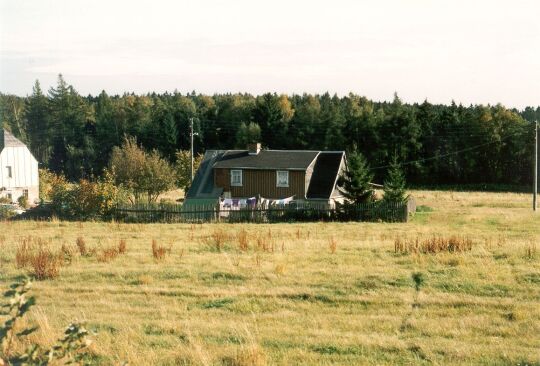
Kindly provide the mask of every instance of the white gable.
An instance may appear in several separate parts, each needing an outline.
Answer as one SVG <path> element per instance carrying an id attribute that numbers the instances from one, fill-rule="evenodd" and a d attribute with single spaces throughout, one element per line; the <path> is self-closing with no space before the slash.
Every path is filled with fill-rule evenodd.
<path id="1" fill-rule="evenodd" d="M 32 155 L 27 147 L 23 145 L 24 146 L 4 147 L 0 154 L 0 190 L 3 188 L 22 188 L 35 186 L 39 186 L 38 166 L 38 162 Z"/>

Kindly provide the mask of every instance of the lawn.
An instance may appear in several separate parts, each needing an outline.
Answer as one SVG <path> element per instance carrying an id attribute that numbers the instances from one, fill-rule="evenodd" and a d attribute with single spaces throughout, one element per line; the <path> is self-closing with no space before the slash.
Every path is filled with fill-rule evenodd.
<path id="1" fill-rule="evenodd" d="M 485 193 L 413 191 L 421 210 L 407 223 L 217 224 L 142 224 L 47 222 L 0 222 L 0 287 L 4 289 L 29 269 L 16 268 L 15 255 L 23 237 L 39 238 L 56 252 L 63 246 L 76 252 L 70 265 L 63 266 L 57 278 L 34 282 L 33 292 L 38 301 L 27 321 L 40 326 L 40 331 L 29 337 L 35 342 L 49 344 L 59 337 L 67 324 L 76 319 L 85 321 L 88 328 L 97 330 L 92 347 L 96 364 L 165 365 L 232 365 L 395 364 L 510 365 L 540 364 L 540 214 L 532 214 L 530 195 L 505 193 Z M 394 253 L 395 240 L 424 240 L 434 236 L 446 238 L 456 236 L 472 240 L 472 249 L 466 252 L 414 253 Z M 127 252 L 107 261 L 103 249 L 117 247 L 121 239 L 125 240 Z M 155 260 L 152 254 L 152 240 L 166 249 L 162 260 Z M 81 237 L 90 253 L 80 257 L 75 244 Z M 420 272 L 424 280 L 417 292 L 411 275 Z"/>

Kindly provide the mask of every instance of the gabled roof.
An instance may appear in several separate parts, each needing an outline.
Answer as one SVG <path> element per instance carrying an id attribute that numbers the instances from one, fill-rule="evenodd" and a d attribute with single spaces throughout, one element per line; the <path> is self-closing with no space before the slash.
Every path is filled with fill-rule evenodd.
<path id="1" fill-rule="evenodd" d="M 277 169 L 300 170 L 306 170 L 318 155 L 320 151 L 286 150 L 261 150 L 258 154 L 250 155 L 247 150 L 227 150 L 220 159 L 214 164 L 214 168 L 265 169 Z"/>
<path id="2" fill-rule="evenodd" d="M 19 140 L 13 135 L 8 131 L 4 129 L 0 129 L 0 152 L 6 147 L 25 147 L 26 145 Z"/>
<path id="3" fill-rule="evenodd" d="M 341 151 L 337 152 L 320 152 L 316 161 L 306 196 L 309 199 L 328 199 L 332 196 L 343 157 L 344 157 L 344 152 Z"/>
<path id="4" fill-rule="evenodd" d="M 240 169 L 305 170 L 312 166 L 313 170 L 307 185 L 306 199 L 330 199 L 335 189 L 342 162 L 345 157 L 345 151 L 313 151 L 291 150 L 262 150 L 256 155 L 249 155 L 248 150 L 207 150 L 190 188 L 186 195 L 186 199 L 206 199 L 219 197 L 224 189 L 214 186 L 213 168 Z"/>

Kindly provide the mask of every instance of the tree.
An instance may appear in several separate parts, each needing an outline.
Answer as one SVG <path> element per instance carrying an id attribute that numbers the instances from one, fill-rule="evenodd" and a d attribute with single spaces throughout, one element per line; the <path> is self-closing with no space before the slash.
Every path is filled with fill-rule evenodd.
<path id="1" fill-rule="evenodd" d="M 404 175 L 400 165 L 397 159 L 397 155 L 394 155 L 393 159 L 388 170 L 387 177 L 384 182 L 384 195 L 383 199 L 387 202 L 405 202 L 407 199 L 406 192 L 405 188 L 406 184 Z"/>
<path id="2" fill-rule="evenodd" d="M 180 150 L 176 152 L 176 162 L 174 167 L 176 172 L 176 185 L 184 190 L 185 194 L 189 190 L 191 183 L 191 158 L 190 151 L 184 150 Z M 194 155 L 194 163 L 193 165 L 194 173 L 197 171 L 203 159 L 203 155 Z"/>
<path id="3" fill-rule="evenodd" d="M 111 172 L 113 172 L 116 184 L 121 185 L 133 193 L 133 201 L 139 201 L 145 194 L 148 202 L 155 202 L 160 194 L 173 188 L 175 183 L 175 172 L 171 165 L 155 150 L 149 154 L 139 147 L 135 138 L 131 137 L 126 137 L 121 147 L 115 147 L 111 155 L 111 159 L 109 164 Z"/>
<path id="4" fill-rule="evenodd" d="M 27 99 L 26 104 L 27 134 L 29 142 L 29 147 L 39 163 L 47 163 L 50 155 L 50 147 L 49 143 L 50 139 L 50 134 L 48 122 L 48 102 L 47 98 L 42 92 L 39 81 L 36 80 L 33 90 L 33 94 Z"/>
<path id="5" fill-rule="evenodd" d="M 243 148 L 245 149 L 248 144 L 253 143 L 257 143 L 261 142 L 261 130 L 258 124 L 252 122 L 247 125 L 243 122 L 242 122 L 237 132 L 236 139 L 236 146 L 239 148 Z"/>
<path id="6" fill-rule="evenodd" d="M 347 200 L 353 203 L 363 203 L 373 201 L 374 192 L 370 184 L 373 177 L 367 162 L 362 154 L 354 151 L 347 157 L 347 169 L 338 181 L 339 190 Z"/>

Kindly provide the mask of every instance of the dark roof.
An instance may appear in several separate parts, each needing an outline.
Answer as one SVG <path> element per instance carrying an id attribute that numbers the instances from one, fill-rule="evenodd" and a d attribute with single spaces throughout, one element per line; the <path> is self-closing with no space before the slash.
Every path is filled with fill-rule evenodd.
<path id="1" fill-rule="evenodd" d="M 194 177 L 194 179 L 186 195 L 186 198 L 191 198 L 202 197 L 206 198 L 217 197 L 221 194 L 220 190 L 215 189 L 213 179 L 213 166 L 223 155 L 226 151 L 218 150 L 207 150 L 201 163 Z"/>
<path id="2" fill-rule="evenodd" d="M 319 151 L 283 150 L 261 150 L 257 155 L 249 155 L 248 150 L 228 150 L 223 155 L 219 161 L 215 163 L 214 168 L 233 168 L 256 169 L 277 169 L 306 170 L 319 153 Z"/>
<path id="3" fill-rule="evenodd" d="M 4 148 L 5 147 L 22 147 L 27 146 L 19 140 L 8 131 L 4 129 L 0 129 L 0 153 Z"/>
<path id="4" fill-rule="evenodd" d="M 306 197 L 309 199 L 329 199 L 332 195 L 342 159 L 344 154 L 343 152 L 321 152 L 318 156 L 309 185 Z"/>

